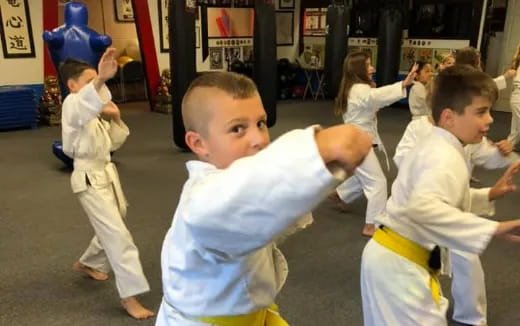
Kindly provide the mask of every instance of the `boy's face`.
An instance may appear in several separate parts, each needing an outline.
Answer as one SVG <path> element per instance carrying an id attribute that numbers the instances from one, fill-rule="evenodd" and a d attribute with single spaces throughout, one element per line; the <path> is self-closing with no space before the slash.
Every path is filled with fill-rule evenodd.
<path id="1" fill-rule="evenodd" d="M 453 111 L 449 110 L 451 113 L 448 120 L 452 128 L 450 131 L 464 144 L 475 144 L 480 142 L 484 136 L 486 136 L 493 119 L 490 113 L 491 103 L 489 99 L 479 96 L 473 97 L 473 102 L 464 109 L 464 114 L 460 115 Z"/>
<path id="2" fill-rule="evenodd" d="M 86 85 L 96 77 L 97 77 L 97 73 L 96 70 L 92 69 L 87 69 L 82 72 L 82 73 L 76 80 L 72 79 L 72 78 L 67 81 L 67 85 L 71 93 L 76 93 L 78 92 Z"/>
<path id="3" fill-rule="evenodd" d="M 234 161 L 243 157 L 254 155 L 269 144 L 270 140 L 266 123 L 266 115 L 260 98 L 258 94 L 250 98 L 244 99 L 234 99 L 224 92 L 219 92 L 212 96 L 210 111 L 208 114 L 207 131 L 205 136 L 199 134 L 200 139 L 200 145 L 195 151 L 199 156 L 220 169 L 226 168 Z"/>

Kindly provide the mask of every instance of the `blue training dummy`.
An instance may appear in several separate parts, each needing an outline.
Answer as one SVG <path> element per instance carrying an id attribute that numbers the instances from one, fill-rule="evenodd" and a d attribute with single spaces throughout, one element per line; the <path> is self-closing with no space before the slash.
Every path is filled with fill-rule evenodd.
<path id="1" fill-rule="evenodd" d="M 64 18 L 65 24 L 56 28 L 52 31 L 44 31 L 42 37 L 47 44 L 54 66 L 58 72 L 59 64 L 70 58 L 79 59 L 85 61 L 94 67 L 97 67 L 99 61 L 106 48 L 110 46 L 112 42 L 111 38 L 106 35 L 102 35 L 87 27 L 88 19 L 88 12 L 86 7 L 83 3 L 77 2 L 70 2 L 65 5 L 64 14 Z M 56 156 L 68 166 L 72 166 L 72 159 L 68 158 L 63 152 L 61 146 L 61 141 L 55 141 L 52 146 L 53 152 Z M 63 99 L 68 93 L 67 89 L 59 77 Z"/>
<path id="2" fill-rule="evenodd" d="M 78 2 L 70 2 L 65 5 L 64 14 L 64 18 L 65 24 L 56 28 L 52 31 L 43 31 L 43 39 L 47 44 L 54 65 L 57 71 L 60 64 L 68 58 L 73 58 L 85 61 L 94 67 L 97 67 L 99 61 L 106 48 L 111 45 L 112 41 L 110 37 L 106 35 L 102 35 L 87 27 L 88 19 L 88 14 L 86 6 L 82 3 Z M 65 98 L 66 87 L 62 84 L 62 93 Z"/>

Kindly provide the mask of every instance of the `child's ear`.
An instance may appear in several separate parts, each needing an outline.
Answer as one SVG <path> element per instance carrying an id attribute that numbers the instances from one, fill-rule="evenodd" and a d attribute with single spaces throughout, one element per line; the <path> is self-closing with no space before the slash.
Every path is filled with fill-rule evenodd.
<path id="1" fill-rule="evenodd" d="M 444 126 L 451 127 L 453 126 L 455 112 L 450 108 L 445 108 L 441 113 L 439 121 L 439 125 L 443 124 Z"/>
<path id="2" fill-rule="evenodd" d="M 188 147 L 196 154 L 200 157 L 207 157 L 208 155 L 207 149 L 204 140 L 200 134 L 194 131 L 187 131 L 185 135 L 185 141 Z"/>
<path id="3" fill-rule="evenodd" d="M 76 91 L 75 87 L 76 89 L 76 82 L 71 78 L 67 80 L 67 85 L 68 89 L 72 92 L 75 92 Z"/>

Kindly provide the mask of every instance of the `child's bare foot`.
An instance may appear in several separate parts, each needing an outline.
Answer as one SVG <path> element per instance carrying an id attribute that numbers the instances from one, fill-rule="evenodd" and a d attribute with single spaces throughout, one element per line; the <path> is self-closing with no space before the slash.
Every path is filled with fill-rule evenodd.
<path id="1" fill-rule="evenodd" d="M 483 183 L 478 179 L 477 178 L 472 176 L 470 180 L 470 183 L 472 183 L 476 185 Z"/>
<path id="2" fill-rule="evenodd" d="M 82 264 L 78 261 L 72 265 L 73 270 L 80 272 L 84 272 L 86 274 L 91 278 L 98 281 L 104 281 L 108 279 L 109 275 L 105 273 L 91 268 Z"/>
<path id="3" fill-rule="evenodd" d="M 121 300 L 121 303 L 124 308 L 128 313 L 129 315 L 138 320 L 145 319 L 152 317 L 155 315 L 153 312 L 143 307 L 138 301 L 135 297 L 129 297 Z"/>
<path id="4" fill-rule="evenodd" d="M 336 208 L 342 212 L 349 212 L 349 208 L 347 204 L 341 200 L 341 199 L 335 190 L 329 194 L 328 197 L 331 200 L 336 203 L 335 204 Z"/>
<path id="5" fill-rule="evenodd" d="M 368 224 L 368 223 L 363 227 L 362 234 L 363 236 L 368 237 L 372 237 L 375 231 L 375 225 L 373 224 Z"/>

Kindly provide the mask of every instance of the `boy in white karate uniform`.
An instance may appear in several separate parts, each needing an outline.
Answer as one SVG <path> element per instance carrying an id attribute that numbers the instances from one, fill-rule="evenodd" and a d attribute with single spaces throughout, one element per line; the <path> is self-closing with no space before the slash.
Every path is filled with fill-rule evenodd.
<path id="1" fill-rule="evenodd" d="M 484 274 L 478 255 L 455 250 L 450 251 L 453 278 L 452 285 L 452 294 L 454 301 L 454 307 L 453 320 L 465 324 L 482 326 L 487 325 L 487 307 Z M 512 154 L 512 146 L 506 139 L 493 144 L 484 136 L 480 144 L 470 144 L 465 146 L 464 150 L 468 163 L 471 167 L 470 173 L 475 165 L 482 166 L 488 169 L 503 168 L 517 161 L 519 156 Z M 396 148 L 394 158 L 395 163 L 399 167 L 406 154 L 422 139 L 426 138 L 433 131 L 433 121 L 431 117 L 423 116 L 409 123 L 402 138 Z M 471 65 L 462 66 L 457 69 L 469 69 L 474 68 L 479 69 L 480 65 L 479 53 L 472 47 L 459 51 L 459 60 Z M 506 87 L 505 76 L 493 79 L 499 90 Z M 430 111 L 429 107 L 425 108 Z"/>
<path id="2" fill-rule="evenodd" d="M 480 260 L 478 255 L 455 250 L 450 250 L 453 279 L 452 284 L 452 294 L 454 301 L 454 310 L 453 319 L 461 323 L 472 325 L 487 325 L 487 307 L 484 275 Z M 479 144 L 471 144 L 464 146 L 465 158 L 471 166 L 481 166 L 488 169 L 504 168 L 519 160 L 519 156 L 512 152 L 512 146 L 506 139 L 494 144 L 484 137 Z M 396 148 L 394 158 L 395 165 L 399 168 L 405 157 L 415 146 L 432 133 L 434 127 L 432 118 L 424 116 L 410 122 L 407 127 L 404 134 Z"/>
<path id="3" fill-rule="evenodd" d="M 205 74 L 194 80 L 184 96 L 182 107 L 183 120 L 186 128 L 186 143 L 200 160 L 187 162 L 189 177 L 184 186 L 172 225 L 165 238 L 161 255 L 163 288 L 164 294 L 156 325 L 242 325 L 247 326 L 288 325 L 277 313 L 274 302 L 286 279 L 288 269 L 286 261 L 274 242 L 297 225 L 309 223 L 309 219 L 300 217 L 312 210 L 336 186 L 359 165 L 371 148 L 371 137 L 351 125 L 343 125 L 321 130 L 317 127 L 291 131 L 270 144 L 266 121 L 266 114 L 254 83 L 247 77 L 233 73 L 219 72 Z M 334 176 L 329 170 L 335 163 L 339 168 Z"/>
<path id="4" fill-rule="evenodd" d="M 392 195 L 387 202 L 387 214 L 375 219 L 381 226 L 363 251 L 361 280 L 364 320 L 366 325 L 446 325 L 447 300 L 441 295 L 437 277 L 440 266 L 440 259 L 436 245 L 478 254 L 484 250 L 492 236 L 502 236 L 512 241 L 520 242 L 520 238 L 513 233 L 520 229 L 520 221 L 496 222 L 476 216 L 494 213 L 493 200 L 515 189 L 510 180 L 520 165 L 513 164 L 492 189 L 469 189 L 469 169 L 463 145 L 480 143 L 492 121 L 489 110 L 497 95 L 497 90 L 492 80 L 484 73 L 471 69 L 454 66 L 439 74 L 435 83 L 432 98 L 433 117 L 437 125 L 430 134 L 406 155 L 400 165 L 398 175 L 392 187 Z"/>
<path id="5" fill-rule="evenodd" d="M 154 314 L 138 302 L 135 296 L 150 290 L 142 269 L 137 248 L 123 220 L 126 214 L 127 203 L 122 190 L 115 165 L 111 163 L 110 152 L 115 150 L 123 144 L 129 134 L 129 130 L 121 119 L 119 110 L 115 104 L 110 101 L 111 95 L 104 82 L 113 77 L 117 70 L 117 63 L 115 59 L 115 49 L 111 48 L 106 50 L 99 63 L 98 72 L 87 63 L 69 58 L 60 65 L 60 76 L 71 92 L 64 100 L 62 108 L 62 129 L 63 151 L 74 160 L 74 170 L 71 177 L 72 190 L 76 194 L 94 229 L 95 234 L 86 251 L 72 267 L 76 270 L 84 272 L 94 279 L 101 281 L 108 279 L 108 272 L 113 269 L 122 305 L 133 318 L 140 319 L 150 318 Z M 105 121 L 101 116 L 111 121 Z"/>

